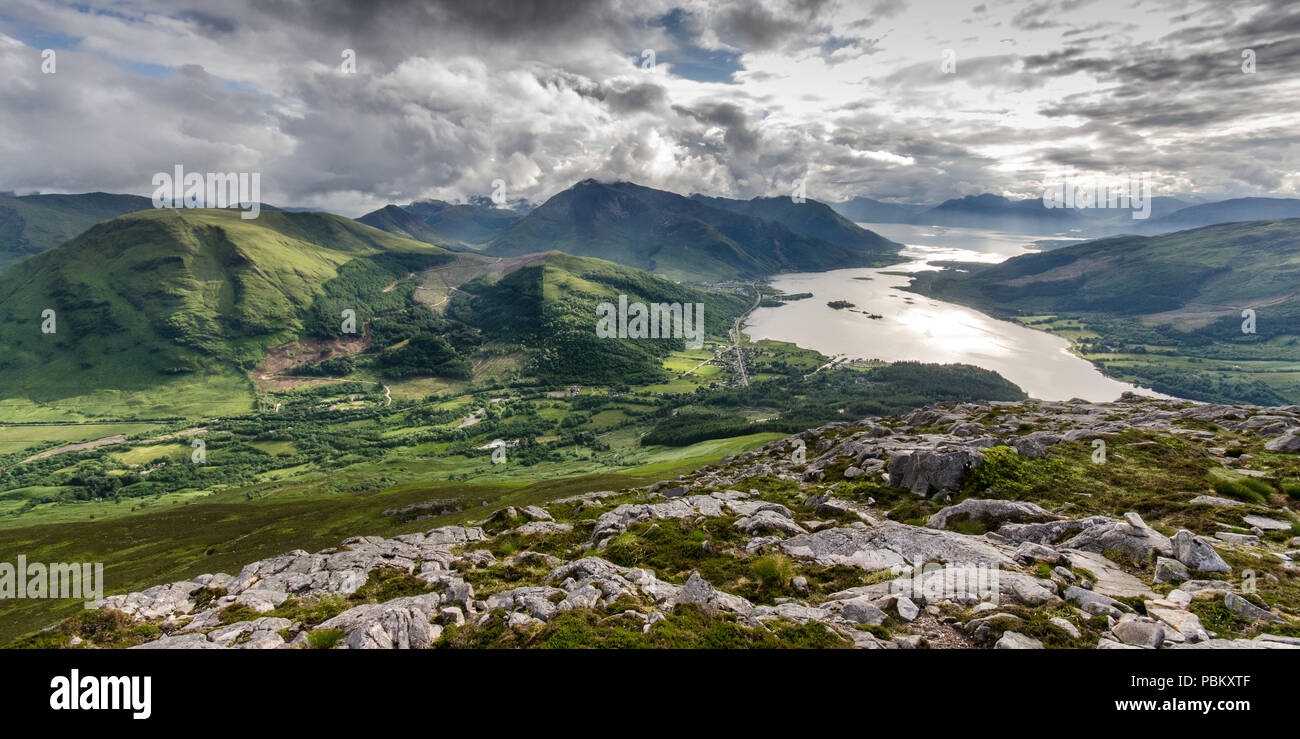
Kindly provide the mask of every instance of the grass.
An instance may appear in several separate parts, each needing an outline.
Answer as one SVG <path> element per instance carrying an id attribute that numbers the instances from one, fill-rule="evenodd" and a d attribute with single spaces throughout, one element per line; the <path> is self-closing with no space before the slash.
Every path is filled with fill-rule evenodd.
<path id="1" fill-rule="evenodd" d="M 616 607 L 617 613 L 599 613 L 591 610 L 561 612 L 545 624 L 525 629 L 510 629 L 499 615 L 482 624 L 448 628 L 436 644 L 436 648 L 531 648 L 554 649 L 781 649 L 850 648 L 851 641 L 820 624 L 799 625 L 778 621 L 768 623 L 766 629 L 749 628 L 738 624 L 733 616 L 708 610 L 691 603 L 682 603 L 644 632 L 644 620 L 623 615 L 623 603 Z"/>
<path id="2" fill-rule="evenodd" d="M 544 479 L 521 477 L 509 484 L 425 482 L 402 485 L 377 493 L 324 493 L 298 479 L 276 496 L 248 501 L 239 490 L 220 492 L 186 504 L 155 503 L 130 516 L 127 503 L 115 506 L 125 515 L 91 521 L 76 513 L 76 522 L 65 521 L 0 530 L 0 561 L 14 561 L 19 553 L 34 562 L 104 562 L 106 593 L 120 593 L 212 572 L 236 572 L 246 563 L 297 548 L 314 551 L 337 545 L 343 539 L 357 535 L 391 536 L 479 518 L 497 506 L 534 504 L 584 492 L 642 485 L 691 470 L 756 442 L 742 439 L 729 450 L 724 440 L 708 443 L 709 454 L 611 472 Z M 0 644 L 76 612 L 81 602 L 42 600 L 0 601 Z M 443 498 L 463 501 L 463 510 L 423 520 L 397 524 L 383 514 L 383 510 Z M 64 510 L 112 509 L 113 503 L 64 505 Z"/>

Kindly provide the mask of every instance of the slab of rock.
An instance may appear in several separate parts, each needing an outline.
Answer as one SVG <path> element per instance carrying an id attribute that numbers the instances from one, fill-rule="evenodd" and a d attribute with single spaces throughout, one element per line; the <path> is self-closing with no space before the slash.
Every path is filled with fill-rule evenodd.
<path id="1" fill-rule="evenodd" d="M 754 611 L 754 607 L 747 599 L 718 590 L 700 576 L 698 572 L 692 572 L 687 582 L 681 589 L 676 598 L 674 603 L 695 603 L 703 606 L 717 608 L 737 613 L 747 614 Z"/>
<path id="2" fill-rule="evenodd" d="M 967 499 L 955 505 L 946 507 L 931 516 L 925 524 L 927 528 L 946 529 L 952 523 L 960 521 L 973 521 L 983 524 L 986 528 L 993 529 L 1005 522 L 1040 522 L 1055 518 L 1052 514 L 1036 504 L 1027 502 L 992 499 Z"/>
<path id="3" fill-rule="evenodd" d="M 1115 520 L 1107 517 L 1098 516 L 1082 519 L 1069 519 L 1044 523 L 1031 523 L 1027 524 L 1007 523 L 997 529 L 997 534 L 1015 543 L 1030 542 L 1046 545 L 1052 545 L 1056 542 L 1079 533 L 1085 529 L 1116 522 Z"/>
<path id="4" fill-rule="evenodd" d="M 1246 523 L 1252 527 L 1267 531 L 1272 530 L 1290 530 L 1293 525 L 1289 522 L 1256 515 L 1247 515 L 1242 518 Z"/>
<path id="5" fill-rule="evenodd" d="M 768 533 L 783 533 L 789 535 L 798 535 L 808 533 L 805 529 L 789 517 L 771 510 L 760 510 L 753 515 L 742 518 L 736 521 L 734 526 L 747 534 Z"/>
<path id="6" fill-rule="evenodd" d="M 1006 631 L 1002 636 L 995 644 L 995 649 L 1040 649 L 1044 648 L 1043 644 L 1037 640 L 1014 631 Z"/>
<path id="7" fill-rule="evenodd" d="M 1087 613 L 1098 615 L 1104 615 L 1118 619 L 1127 607 L 1120 602 L 1106 595 L 1074 586 L 1069 586 L 1063 591 L 1063 596 L 1066 600 L 1074 603 Z"/>
<path id="8" fill-rule="evenodd" d="M 1053 625 L 1065 632 L 1072 638 L 1077 639 L 1081 637 L 1081 633 L 1076 626 L 1069 621 L 1061 617 L 1053 617 L 1048 621 Z"/>
<path id="9" fill-rule="evenodd" d="M 1265 448 L 1270 451 L 1300 451 L 1300 435 L 1293 433 L 1287 435 L 1275 437 L 1265 444 Z"/>
<path id="10" fill-rule="evenodd" d="M 888 465 L 890 486 L 905 488 L 917 495 L 926 496 L 932 491 L 957 491 L 968 473 L 983 462 L 983 455 L 977 451 L 966 449 L 949 451 L 927 450 L 903 451 L 891 453 Z"/>
<path id="11" fill-rule="evenodd" d="M 1130 521 L 1116 521 L 1086 528 L 1059 546 L 1063 549 L 1076 549 L 1099 553 L 1106 550 L 1120 551 L 1135 562 L 1146 562 L 1154 552 L 1166 556 L 1172 556 L 1173 548 L 1169 538 L 1142 523 L 1140 518 L 1136 518 L 1140 526 Z"/>
<path id="12" fill-rule="evenodd" d="M 1222 541 L 1240 546 L 1260 546 L 1260 540 L 1258 536 L 1254 535 L 1241 534 L 1230 532 L 1215 532 L 1214 537 Z"/>
<path id="13" fill-rule="evenodd" d="M 1209 637 L 1197 615 L 1186 610 L 1158 607 L 1148 604 L 1146 610 L 1148 615 L 1159 620 L 1178 632 L 1186 639 L 1193 641 L 1205 640 Z"/>
<path id="14" fill-rule="evenodd" d="M 851 526 L 826 529 L 791 538 L 778 545 L 787 556 L 812 560 L 823 566 L 839 564 L 856 566 L 868 571 L 907 566 L 914 562 L 932 561 L 1007 567 L 1015 566 L 1007 551 L 983 538 L 907 525 L 891 521 L 882 521 L 874 526 L 857 523 Z"/>
<path id="15" fill-rule="evenodd" d="M 1188 502 L 1192 505 L 1209 505 L 1223 507 L 1238 507 L 1244 505 L 1242 502 L 1230 499 L 1215 496 L 1203 495 L 1199 495 Z"/>
<path id="16" fill-rule="evenodd" d="M 1016 558 L 1022 561 L 1029 562 L 1039 561 L 1052 565 L 1058 565 L 1065 561 L 1064 555 L 1051 547 L 1027 541 L 1021 543 L 1016 550 Z"/>
<path id="17" fill-rule="evenodd" d="M 530 521 L 509 531 L 512 533 L 530 535 L 548 535 L 562 533 L 572 530 L 572 525 L 567 523 L 548 521 Z"/>
<path id="18" fill-rule="evenodd" d="M 1112 633 L 1123 643 L 1146 648 L 1156 648 L 1162 646 L 1165 640 L 1165 630 L 1161 624 L 1135 620 L 1127 620 L 1116 624 L 1112 629 Z"/>
<path id="19" fill-rule="evenodd" d="M 1284 622 L 1284 619 L 1269 611 L 1259 607 L 1235 593 L 1229 592 L 1225 595 L 1225 605 L 1231 613 L 1247 620 L 1254 621 Z"/>
<path id="20" fill-rule="evenodd" d="M 920 610 L 918 606 L 909 598 L 904 596 L 899 598 L 895 606 L 898 614 L 901 619 L 905 621 L 913 621 L 918 617 Z"/>
<path id="21" fill-rule="evenodd" d="M 853 588 L 835 593 L 828 597 L 833 601 L 865 596 L 872 601 L 887 597 L 907 598 L 919 604 L 928 604 L 950 601 L 964 606 L 1002 604 L 1035 607 L 1058 601 L 1055 583 L 1018 572 L 987 567 L 952 566 L 938 567 L 924 567 L 922 572 L 904 575 L 889 581 Z"/>
<path id="22" fill-rule="evenodd" d="M 1181 582 L 1190 579 L 1190 573 L 1186 565 L 1177 560 L 1164 557 L 1158 557 L 1154 569 L 1154 583 Z"/>
<path id="23" fill-rule="evenodd" d="M 1124 571 L 1109 559 L 1095 552 L 1075 550 L 1068 550 L 1064 553 L 1072 566 L 1088 570 L 1096 576 L 1096 580 L 1093 584 L 1093 590 L 1100 594 L 1116 597 L 1135 597 L 1154 598 L 1155 596 L 1144 582 Z"/>
<path id="24" fill-rule="evenodd" d="M 1231 568 L 1205 539 L 1196 536 L 1184 529 L 1177 532 L 1172 540 L 1175 558 L 1192 570 L 1204 572 L 1232 572 Z"/>
<path id="25" fill-rule="evenodd" d="M 877 626 L 882 624 L 889 618 L 884 611 L 872 603 L 870 598 L 864 596 L 840 602 L 838 609 L 842 617 L 853 623 Z"/>

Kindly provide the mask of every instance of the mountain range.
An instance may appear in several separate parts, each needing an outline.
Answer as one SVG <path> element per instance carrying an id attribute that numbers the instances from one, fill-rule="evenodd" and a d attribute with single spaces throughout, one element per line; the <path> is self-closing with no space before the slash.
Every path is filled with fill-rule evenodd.
<path id="1" fill-rule="evenodd" d="M 123 214 L 153 208 L 151 200 L 145 197 L 97 192 L 71 195 L 36 195 L 0 197 L 0 270 L 64 242 L 100 222 Z"/>
<path id="2" fill-rule="evenodd" d="M 879 266 L 897 261 L 899 245 L 849 222 L 824 205 L 811 200 L 800 204 L 777 198 L 743 201 L 686 197 L 625 182 L 603 183 L 588 179 L 556 195 L 490 240 L 483 252 L 495 256 L 515 256 L 550 248 L 577 255 L 595 256 L 681 281 L 755 279 L 782 271 L 811 271 L 860 266 Z M 760 218 L 751 214 L 766 204 L 773 211 Z"/>
<path id="3" fill-rule="evenodd" d="M 882 223 L 975 228 L 1040 235 L 1069 234 L 1095 237 L 1127 233 L 1148 234 L 1169 233 L 1213 224 L 1300 217 L 1300 198 L 1239 198 L 1198 204 L 1181 198 L 1162 196 L 1152 197 L 1149 217 L 1134 219 L 1132 210 L 1117 208 L 1047 208 L 1042 198 L 1011 199 L 1000 195 L 986 193 L 947 200 L 933 207 L 891 204 L 860 197 L 831 205 L 838 213 L 857 223 Z"/>

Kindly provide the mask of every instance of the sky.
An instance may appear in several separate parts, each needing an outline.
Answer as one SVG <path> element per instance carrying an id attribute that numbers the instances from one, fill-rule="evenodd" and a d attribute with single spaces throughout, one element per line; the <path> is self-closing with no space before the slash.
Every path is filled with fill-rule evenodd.
<path id="1" fill-rule="evenodd" d="M 1059 182 L 1151 177 L 1154 194 L 1202 199 L 1300 193 L 1300 2 L 1215 0 L 859 0 L 630 0 L 426 2 L 308 0 L 127 0 L 117 1 L 6 0 L 0 7 L 0 189 L 19 193 L 107 191 L 150 195 L 157 172 L 257 172 L 264 202 L 358 215 L 386 204 L 431 198 L 459 201 L 490 195 L 504 181 L 507 198 L 540 202 L 582 179 L 623 180 L 677 192 L 742 197 L 790 194 L 798 180 L 809 198 L 834 202 L 860 196 L 901 203 L 931 203 L 981 192 L 1030 197 Z"/>

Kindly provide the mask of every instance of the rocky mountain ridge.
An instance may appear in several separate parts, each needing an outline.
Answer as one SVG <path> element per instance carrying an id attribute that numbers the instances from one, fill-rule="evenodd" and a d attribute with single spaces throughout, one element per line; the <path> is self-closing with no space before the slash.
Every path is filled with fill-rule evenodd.
<path id="1" fill-rule="evenodd" d="M 536 506 L 502 509 L 481 520 L 388 538 L 362 535 L 314 555 L 300 550 L 248 564 L 237 575 L 211 574 L 104 599 L 89 610 L 26 640 L 29 646 L 136 646 L 140 648 L 373 648 L 585 646 L 626 647 L 753 646 L 892 648 L 1300 648 L 1300 520 L 1291 509 L 1300 492 L 1300 407 L 1264 408 L 1152 400 L 1126 394 L 1116 403 L 1038 402 L 931 405 L 902 416 L 827 424 L 648 488 L 592 492 Z"/>

